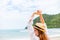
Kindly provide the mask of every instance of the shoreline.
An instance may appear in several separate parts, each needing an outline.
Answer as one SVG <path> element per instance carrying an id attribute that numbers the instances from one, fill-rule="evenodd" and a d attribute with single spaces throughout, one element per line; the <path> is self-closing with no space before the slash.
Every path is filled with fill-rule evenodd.
<path id="1" fill-rule="evenodd" d="M 19 38 L 20 37 L 13 38 L 9 38 L 3 37 L 5 38 L 0 38 L 0 40 L 30 40 L 30 38 L 29 37 Z M 60 35 L 52 35 L 48 37 L 49 39 L 50 40 L 60 40 Z"/>

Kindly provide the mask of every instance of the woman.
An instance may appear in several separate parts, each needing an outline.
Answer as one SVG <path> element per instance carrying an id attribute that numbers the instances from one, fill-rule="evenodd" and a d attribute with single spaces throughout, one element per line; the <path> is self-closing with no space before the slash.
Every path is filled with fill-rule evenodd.
<path id="1" fill-rule="evenodd" d="M 30 19 L 28 25 L 28 30 L 30 34 L 31 40 L 48 40 L 46 33 L 46 25 L 43 18 L 42 13 L 42 11 L 37 10 L 37 12 L 33 13 L 33 14 Z M 32 21 L 35 14 L 40 16 L 40 19 L 41 23 L 36 23 L 32 28 Z"/>

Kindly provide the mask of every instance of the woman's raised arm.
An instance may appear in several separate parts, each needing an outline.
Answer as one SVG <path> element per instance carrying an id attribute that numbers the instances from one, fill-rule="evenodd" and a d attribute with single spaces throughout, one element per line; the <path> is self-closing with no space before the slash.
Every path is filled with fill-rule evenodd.
<path id="1" fill-rule="evenodd" d="M 37 13 L 40 17 L 41 24 L 42 22 L 44 24 L 45 23 L 44 19 L 42 15 L 42 11 L 41 10 L 37 10 Z"/>
<path id="2" fill-rule="evenodd" d="M 32 21 L 34 16 L 36 12 L 34 12 L 31 16 L 29 20 L 30 23 Z"/>

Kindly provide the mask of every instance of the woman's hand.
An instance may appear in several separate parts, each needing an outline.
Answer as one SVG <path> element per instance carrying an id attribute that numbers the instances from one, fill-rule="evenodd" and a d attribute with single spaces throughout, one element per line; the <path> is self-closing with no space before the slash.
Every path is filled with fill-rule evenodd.
<path id="1" fill-rule="evenodd" d="M 33 13 L 29 20 L 29 24 L 33 19 L 34 15 L 39 15 L 41 19 L 42 11 L 41 10 L 37 10 L 37 11 Z"/>
<path id="2" fill-rule="evenodd" d="M 36 14 L 39 15 L 41 15 L 42 11 L 41 10 L 37 10 Z"/>

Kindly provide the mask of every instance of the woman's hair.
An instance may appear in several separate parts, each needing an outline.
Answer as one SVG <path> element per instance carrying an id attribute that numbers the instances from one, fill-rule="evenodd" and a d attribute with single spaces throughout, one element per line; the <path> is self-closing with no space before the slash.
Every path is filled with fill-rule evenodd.
<path id="1" fill-rule="evenodd" d="M 37 29 L 39 34 L 38 36 L 40 40 L 48 40 L 48 38 L 46 34 L 47 33 L 42 32 L 42 31 Z"/>

